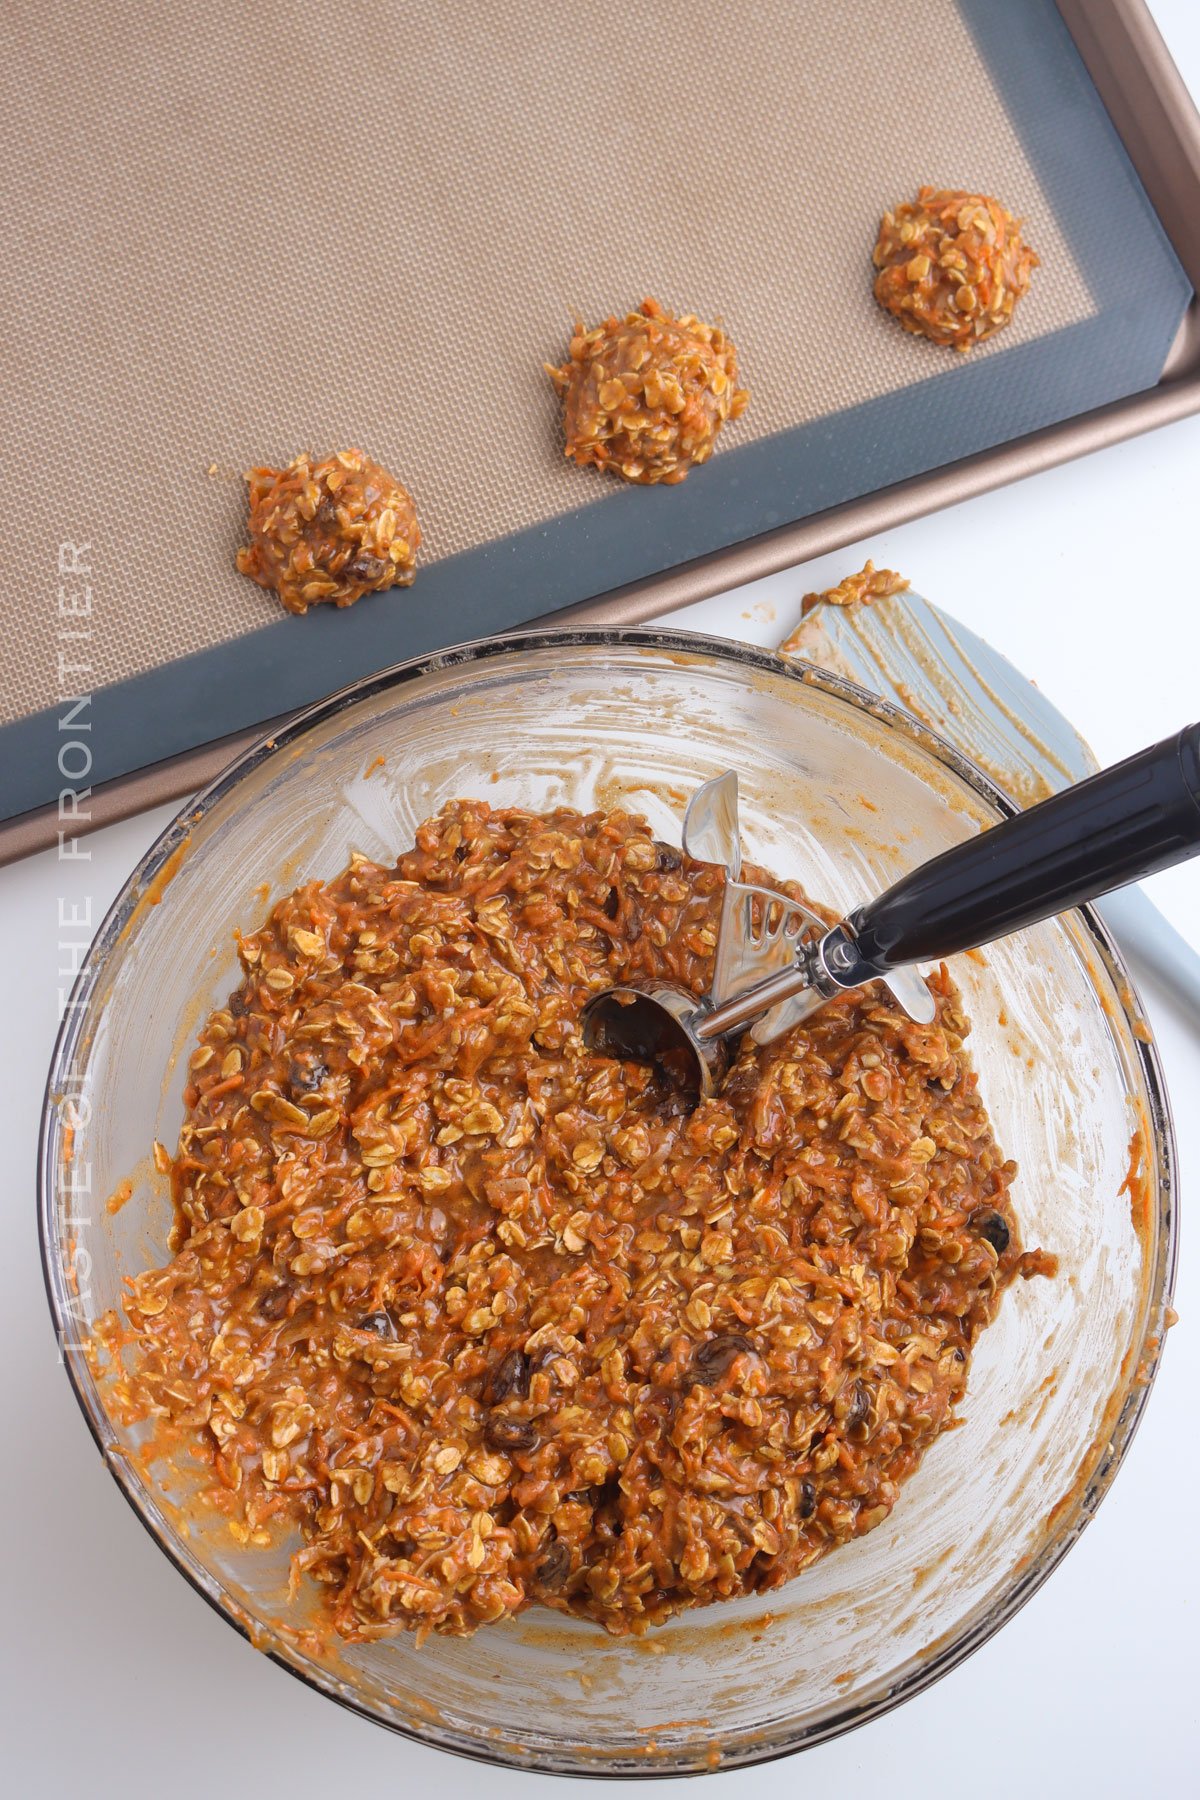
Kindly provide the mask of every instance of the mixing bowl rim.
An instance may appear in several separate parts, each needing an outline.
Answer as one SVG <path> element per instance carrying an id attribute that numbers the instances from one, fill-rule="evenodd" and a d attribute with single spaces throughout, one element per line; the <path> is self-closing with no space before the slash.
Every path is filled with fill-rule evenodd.
<path id="1" fill-rule="evenodd" d="M 668 1778 L 707 1771 L 691 1754 L 677 1762 L 635 1767 L 632 1752 L 614 1752 L 612 1767 L 581 1766 L 552 1749 L 548 1756 L 407 1723 L 380 1713 L 320 1667 L 294 1660 L 284 1645 L 265 1644 L 230 1593 L 193 1557 L 178 1534 L 156 1529 L 78 1342 L 70 1340 L 71 1297 L 57 1250 L 56 1209 L 63 1098 L 94 988 L 98 987 L 116 943 L 136 930 L 139 908 L 173 872 L 197 823 L 254 771 L 351 706 L 443 670 L 557 648 L 634 649 L 731 663 L 823 693 L 881 721 L 958 778 L 1003 817 L 1019 809 L 989 776 L 949 741 L 899 707 L 840 674 L 750 644 L 677 629 L 550 626 L 471 641 L 405 661 L 345 686 L 259 738 L 182 807 L 150 846 L 126 880 L 95 934 L 63 1009 L 43 1099 L 37 1168 L 39 1245 L 48 1302 L 64 1366 L 93 1439 L 120 1491 L 154 1542 L 201 1597 L 251 1644 L 324 1697 L 415 1742 L 489 1765 L 540 1773 L 601 1778 Z M 918 1657 L 901 1678 L 840 1709 L 759 1748 L 732 1749 L 718 1768 L 745 1768 L 791 1755 L 878 1718 L 948 1675 L 1015 1615 L 1055 1569 L 1094 1517 L 1135 1435 L 1157 1375 L 1164 1333 L 1155 1325 L 1173 1295 L 1177 1256 L 1176 1187 L 1177 1158 L 1170 1106 L 1157 1049 L 1146 1033 L 1134 985 L 1115 942 L 1093 908 L 1077 909 L 1117 998 L 1147 1097 L 1156 1191 L 1155 1265 L 1146 1284 L 1146 1324 L 1115 1420 L 1082 1488 L 1078 1481 L 1059 1506 L 1061 1514 L 1026 1567 L 1000 1595 L 977 1603 L 946 1642 Z"/>

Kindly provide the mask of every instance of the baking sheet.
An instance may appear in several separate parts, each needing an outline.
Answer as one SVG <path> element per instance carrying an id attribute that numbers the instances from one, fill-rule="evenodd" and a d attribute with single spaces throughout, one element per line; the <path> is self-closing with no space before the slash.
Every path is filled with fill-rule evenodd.
<path id="1" fill-rule="evenodd" d="M 894 16 L 878 4 L 693 5 L 682 45 L 678 10 L 618 0 L 603 10 L 525 0 L 496 5 L 214 5 L 199 15 L 151 14 L 139 5 L 37 7 L 20 0 L 4 12 L 0 115 L 25 155 L 7 162 L 9 242 L 0 282 L 10 356 L 0 481 L 15 554 L 8 558 L 10 616 L 22 624 L 0 644 L 0 819 L 52 802 L 62 785 L 63 711 L 85 730 L 90 786 L 310 702 L 342 682 L 442 644 L 510 627 L 1154 385 L 1190 290 L 1050 0 L 909 0 Z M 630 305 L 647 291 L 728 322 L 755 398 L 712 464 L 676 490 L 630 491 L 563 464 L 543 358 L 561 355 L 572 319 Z M 416 588 L 292 620 L 231 567 L 244 513 L 244 466 L 358 441 L 413 487 L 427 548 Z M 868 258 L 879 211 L 925 180 L 992 188 L 1023 216 L 1044 264 L 1012 330 L 964 360 L 906 337 L 873 306 Z M 70 608 L 63 617 L 58 566 L 68 542 Z"/>

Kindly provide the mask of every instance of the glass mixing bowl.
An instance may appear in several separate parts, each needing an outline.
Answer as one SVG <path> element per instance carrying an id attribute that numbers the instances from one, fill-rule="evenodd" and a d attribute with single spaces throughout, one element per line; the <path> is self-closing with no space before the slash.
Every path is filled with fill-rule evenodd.
<path id="1" fill-rule="evenodd" d="M 954 964 L 972 1020 L 975 1063 L 999 1141 L 1021 1165 L 1014 1196 L 1026 1241 L 1058 1255 L 1059 1278 L 1016 1283 L 975 1353 L 961 1426 L 933 1445 L 887 1522 L 771 1594 L 692 1612 L 642 1638 L 616 1639 L 542 1608 L 470 1638 L 320 1648 L 301 1629 L 316 1616 L 312 1591 L 287 1605 L 287 1552 L 247 1549 L 187 1512 L 187 1495 L 138 1462 L 138 1435 L 112 1421 L 83 1346 L 94 1319 L 120 1302 L 123 1276 L 166 1259 L 170 1196 L 149 1151 L 177 1140 L 188 1046 L 204 1016 L 237 985 L 234 930 L 263 916 L 263 894 L 340 871 L 355 848 L 387 861 L 411 842 L 414 826 L 454 795 L 533 807 L 633 807 L 677 842 L 682 806 L 696 784 L 731 765 L 738 770 L 747 854 L 843 908 L 1012 809 L 987 779 L 942 741 L 851 683 L 755 650 L 681 633 L 575 631 L 475 644 L 387 672 L 338 694 L 247 754 L 175 820 L 136 870 L 96 939 L 66 1015 L 47 1090 L 40 1177 L 41 1228 L 50 1301 L 80 1405 L 115 1478 L 154 1538 L 199 1591 L 255 1642 L 319 1690 L 421 1741 L 512 1766 L 577 1774 L 663 1774 L 744 1765 L 803 1747 L 871 1718 L 933 1682 L 994 1632 L 1042 1582 L 1094 1513 L 1131 1439 L 1152 1380 L 1173 1273 L 1172 1136 L 1159 1067 L 1118 956 L 1091 912 L 1072 913 Z M 112 1212 L 103 1201 L 129 1178 L 133 1198 Z"/>

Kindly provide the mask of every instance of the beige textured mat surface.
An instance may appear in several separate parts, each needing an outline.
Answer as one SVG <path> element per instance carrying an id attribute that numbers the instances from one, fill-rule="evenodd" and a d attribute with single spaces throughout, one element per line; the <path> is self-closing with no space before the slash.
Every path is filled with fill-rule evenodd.
<path id="1" fill-rule="evenodd" d="M 244 513 L 243 467 L 356 442 L 392 467 L 416 495 L 429 562 L 604 496 L 604 479 L 564 464 L 543 359 L 561 356 L 572 319 L 632 305 L 645 293 L 725 320 L 739 348 L 752 407 L 724 443 L 739 445 L 1012 348 L 1090 315 L 1091 296 L 953 0 L 906 0 L 894 35 L 874 0 L 676 7 L 631 0 L 442 5 L 217 0 L 201 9 L 7 0 L 0 24 L 0 115 L 10 145 L 0 312 L 6 323 L 0 461 L 13 631 L 0 639 L 0 723 L 57 702 L 56 557 L 60 539 L 90 542 L 94 601 L 90 682 L 93 688 L 274 621 L 279 608 L 231 567 Z M 1012 331 L 968 360 L 908 339 L 873 306 L 869 257 L 880 210 L 925 181 L 990 188 L 1022 216 L 1044 265 Z"/>

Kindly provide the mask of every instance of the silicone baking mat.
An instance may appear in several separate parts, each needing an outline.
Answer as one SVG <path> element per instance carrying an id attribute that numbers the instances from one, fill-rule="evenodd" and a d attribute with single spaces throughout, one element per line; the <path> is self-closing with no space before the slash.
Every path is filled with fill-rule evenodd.
<path id="1" fill-rule="evenodd" d="M 6 252 L 0 267 L 5 362 L 0 454 L 9 630 L 0 638 L 0 820 L 52 802 L 63 785 L 98 784 L 278 715 L 403 657 L 508 628 L 1154 385 L 1191 291 L 1051 0 L 868 0 L 657 3 L 653 0 L 483 0 L 470 4 L 215 0 L 202 9 L 10 0 L 0 17 Z M 710 464 L 678 488 L 635 491 L 564 463 L 544 360 L 561 359 L 573 320 L 626 309 L 647 293 L 728 324 L 753 400 Z M 293 619 L 232 568 L 245 516 L 244 468 L 358 443 L 413 489 L 426 541 L 415 587 Z M 872 302 L 870 253 L 880 212 L 925 181 L 991 190 L 1022 217 L 1043 264 L 1012 328 L 965 359 L 906 336 Z"/>

